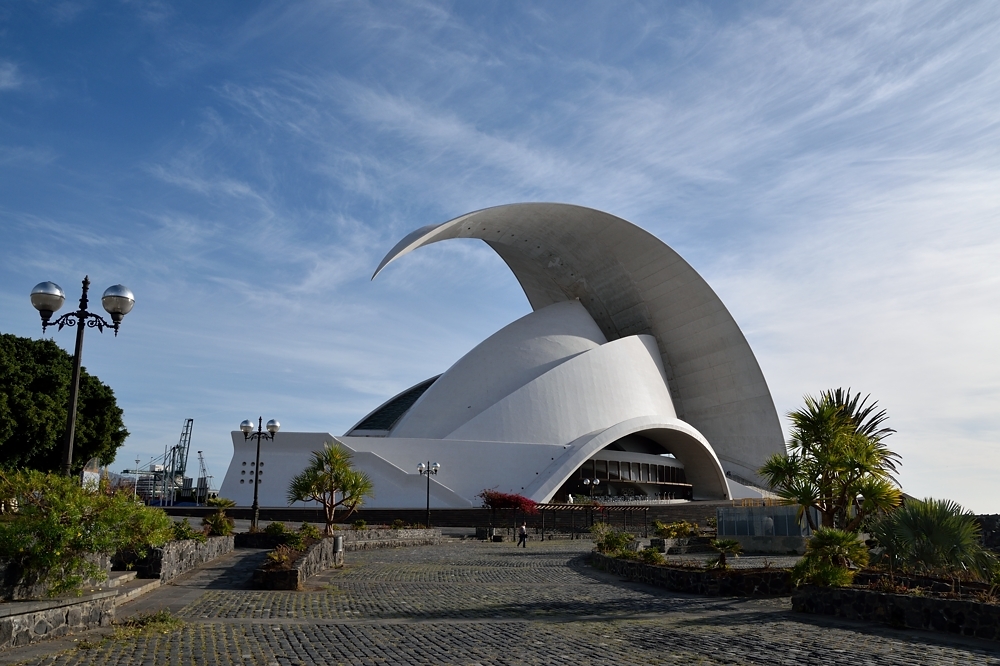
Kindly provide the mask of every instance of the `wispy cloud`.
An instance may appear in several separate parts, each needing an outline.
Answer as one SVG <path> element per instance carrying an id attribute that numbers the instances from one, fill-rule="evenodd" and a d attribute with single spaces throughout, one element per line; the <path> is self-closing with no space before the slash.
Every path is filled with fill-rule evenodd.
<path id="1" fill-rule="evenodd" d="M 177 12 L 165 3 L 121 14 L 149 43 L 102 34 L 123 61 L 143 64 L 114 83 L 88 76 L 79 94 L 103 108 L 114 131 L 80 113 L 64 116 L 27 102 L 0 118 L 0 164 L 6 168 L 4 239 L 16 247 L 5 270 L 27 273 L 57 264 L 70 275 L 96 260 L 129 278 L 144 300 L 127 322 L 148 347 L 118 341 L 128 367 L 115 380 L 150 434 L 188 410 L 224 441 L 242 404 L 273 404 L 306 428 L 343 430 L 390 394 L 443 370 L 473 344 L 526 311 L 527 303 L 506 267 L 487 247 L 470 242 L 443 243 L 413 253 L 370 284 L 368 276 L 388 248 L 415 227 L 495 204 L 529 200 L 567 201 L 607 210 L 643 226 L 680 251 L 722 295 L 756 350 L 781 412 L 796 406 L 802 394 L 841 384 L 872 392 L 889 409 L 905 459 L 903 481 L 916 494 L 944 492 L 975 507 L 996 506 L 988 482 L 967 472 L 973 466 L 1000 468 L 988 447 L 997 440 L 999 272 L 993 265 L 1000 248 L 1000 123 L 994 118 L 1000 105 L 1000 10 L 994 3 L 837 2 L 734 6 L 588 3 L 505 6 L 503 11 L 431 2 L 315 2 L 240 8 L 229 14 Z M 0 59 L 0 90 L 26 89 L 25 72 L 54 81 L 45 58 Z M 112 356 L 95 347 L 94 364 L 119 372 Z M 948 441 L 949 465 L 935 458 Z M 65 57 L 64 41 L 47 46 Z M 59 30 L 84 22 L 81 13 Z"/>
<path id="2" fill-rule="evenodd" d="M 0 91 L 17 89 L 21 87 L 23 83 L 23 78 L 20 73 L 19 68 L 16 64 L 8 61 L 0 61 Z"/>

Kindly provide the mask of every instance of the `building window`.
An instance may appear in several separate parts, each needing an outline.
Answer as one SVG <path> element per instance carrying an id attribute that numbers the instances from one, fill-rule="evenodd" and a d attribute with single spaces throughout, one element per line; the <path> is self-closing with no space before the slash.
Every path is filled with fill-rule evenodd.
<path id="1" fill-rule="evenodd" d="M 609 480 L 614 481 L 620 480 L 620 463 L 617 461 L 609 461 Z"/>
<path id="2" fill-rule="evenodd" d="M 641 480 L 645 482 L 650 482 L 649 469 L 649 464 L 645 463 L 641 463 Z"/>
<path id="3" fill-rule="evenodd" d="M 599 460 L 595 461 L 596 467 L 596 478 L 602 480 L 608 480 L 608 465 L 607 461 Z"/>

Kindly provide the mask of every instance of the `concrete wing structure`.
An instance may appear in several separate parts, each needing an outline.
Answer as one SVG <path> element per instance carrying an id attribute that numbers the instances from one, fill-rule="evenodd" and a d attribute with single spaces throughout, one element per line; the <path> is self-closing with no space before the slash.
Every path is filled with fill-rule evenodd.
<path id="1" fill-rule="evenodd" d="M 717 499 L 731 497 L 730 482 L 753 486 L 762 483 L 755 473 L 768 455 L 784 450 L 778 419 L 764 377 L 741 331 L 712 289 L 686 262 L 660 240 L 624 220 L 596 210 L 561 204 L 516 204 L 483 210 L 409 234 L 383 259 L 376 272 L 417 247 L 449 238 L 478 238 L 487 242 L 509 265 L 522 286 L 534 311 L 498 331 L 437 377 L 422 382 L 387 401 L 338 440 L 354 452 L 356 463 L 376 480 L 376 498 L 368 506 L 409 507 L 422 506 L 421 479 L 414 468 L 420 461 L 440 461 L 446 467 L 431 481 L 433 506 L 474 506 L 477 494 L 487 487 L 524 494 L 538 501 L 571 501 L 573 495 L 596 493 L 626 501 Z M 253 470 L 253 457 L 238 432 L 234 434 L 235 455 L 221 493 L 247 505 L 256 482 L 264 505 L 282 505 L 288 478 L 305 467 L 309 454 L 334 437 L 319 433 L 282 433 L 281 454 L 263 459 L 277 474 Z"/>

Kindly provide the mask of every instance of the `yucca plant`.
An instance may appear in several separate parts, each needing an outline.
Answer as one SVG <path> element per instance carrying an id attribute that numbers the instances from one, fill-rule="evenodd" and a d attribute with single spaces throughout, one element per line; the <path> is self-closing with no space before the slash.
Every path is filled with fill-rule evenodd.
<path id="1" fill-rule="evenodd" d="M 892 509 L 900 503 L 901 495 L 894 477 L 900 456 L 887 448 L 883 440 L 894 431 L 884 426 L 887 415 L 868 396 L 852 395 L 850 389 L 836 389 L 822 392 L 819 397 L 804 396 L 805 407 L 787 414 L 792 424 L 787 455 L 776 454 L 767 459 L 759 473 L 783 500 L 800 506 L 800 519 L 804 513 L 811 529 L 836 527 L 851 532 L 858 530 L 867 515 Z M 820 514 L 820 525 L 816 524 L 809 509 L 815 509 Z"/>

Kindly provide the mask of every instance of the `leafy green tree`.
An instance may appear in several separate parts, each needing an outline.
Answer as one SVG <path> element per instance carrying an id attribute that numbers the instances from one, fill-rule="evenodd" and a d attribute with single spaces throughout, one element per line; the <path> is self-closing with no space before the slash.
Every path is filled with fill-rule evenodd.
<path id="1" fill-rule="evenodd" d="M 920 574 L 941 574 L 950 575 L 968 572 L 980 580 L 989 581 L 997 571 L 997 558 L 982 546 L 980 524 L 973 514 L 951 500 L 928 498 L 922 501 L 910 500 L 896 510 L 873 521 L 870 530 L 872 537 L 878 545 L 879 562 L 888 566 L 891 572 L 898 569 Z"/>
<path id="2" fill-rule="evenodd" d="M 338 441 L 324 443 L 323 450 L 314 452 L 306 469 L 290 481 L 287 496 L 289 504 L 299 501 L 317 501 L 323 506 L 326 525 L 326 535 L 332 535 L 337 508 L 342 508 L 347 511 L 343 517 L 344 521 L 363 503 L 365 498 L 373 496 L 373 483 L 366 473 L 353 469 L 351 452 Z"/>
<path id="3" fill-rule="evenodd" d="M 885 445 L 884 439 L 894 431 L 884 425 L 887 418 L 885 411 L 878 409 L 876 401 L 868 402 L 870 396 L 852 395 L 849 388 L 823 391 L 819 397 L 804 396 L 805 407 L 788 414 L 792 424 L 787 456 L 776 454 L 769 457 L 759 472 L 780 497 L 789 502 L 800 506 L 812 529 L 819 527 L 807 509 L 814 508 L 820 513 L 822 527 L 857 531 L 866 515 L 892 509 L 900 503 L 901 495 L 894 477 L 900 457 Z"/>
<path id="4" fill-rule="evenodd" d="M 0 333 L 0 466 L 51 471 L 61 470 L 73 357 L 50 340 L 35 340 Z M 104 464 L 110 464 L 128 435 L 112 389 L 82 369 L 75 438 L 73 472 L 79 472 L 90 458 L 96 457 Z"/>

